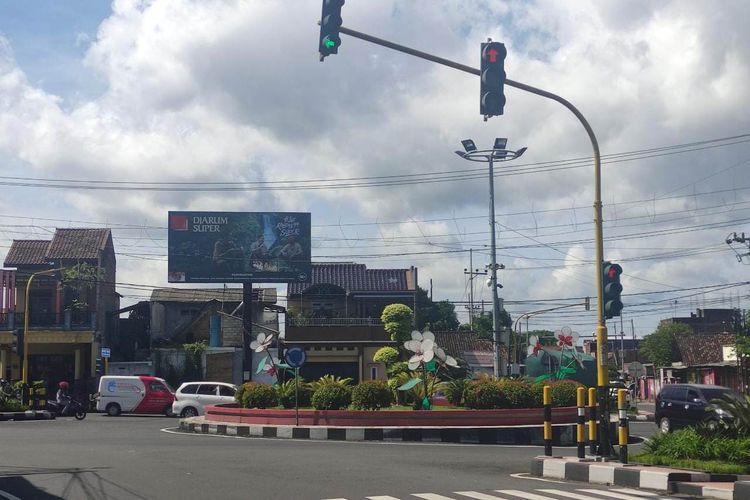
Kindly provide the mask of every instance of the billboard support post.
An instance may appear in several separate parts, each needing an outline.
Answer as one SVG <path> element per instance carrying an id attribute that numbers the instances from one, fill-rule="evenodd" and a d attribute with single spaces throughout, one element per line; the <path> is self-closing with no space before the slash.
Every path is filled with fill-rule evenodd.
<path id="1" fill-rule="evenodd" d="M 252 352 L 249 348 L 249 343 L 253 340 L 252 329 L 253 320 L 252 316 L 253 308 L 253 296 L 252 281 L 245 281 L 243 284 L 243 311 L 242 315 L 243 335 L 243 360 L 244 365 L 243 370 L 251 374 L 249 378 L 252 378 Z M 247 340 L 249 336 L 251 340 Z"/>

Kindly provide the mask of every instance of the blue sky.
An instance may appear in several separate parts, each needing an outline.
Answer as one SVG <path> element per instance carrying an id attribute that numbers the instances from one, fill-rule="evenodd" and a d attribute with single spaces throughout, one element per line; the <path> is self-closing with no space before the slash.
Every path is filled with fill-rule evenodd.
<path id="1" fill-rule="evenodd" d="M 227 0 L 0 2 L 0 158 L 6 178 L 0 205 L 0 255 L 13 239 L 48 237 L 55 227 L 112 225 L 118 254 L 118 281 L 143 285 L 138 289 L 120 287 L 126 302 L 147 298 L 149 287 L 166 285 L 165 219 L 167 210 L 312 211 L 314 254 L 322 261 L 355 260 L 371 267 L 418 267 L 422 287 L 433 281 L 434 298 L 456 300 L 461 314 L 469 291 L 463 272 L 472 248 L 476 268 L 488 261 L 487 182 L 482 176 L 435 183 L 441 172 L 462 173 L 473 167 L 453 154 L 465 137 L 490 146 L 496 136 L 508 137 L 511 148 L 530 147 L 523 160 L 500 171 L 497 178 L 498 260 L 507 266 L 500 279 L 509 310 L 515 316 L 546 304 L 535 299 L 554 299 L 564 304 L 594 294 L 590 163 L 568 164 L 565 160 L 591 157 L 587 137 L 572 115 L 557 104 L 507 88 L 506 114 L 484 123 L 478 113 L 478 81 L 474 77 L 346 37 L 338 53 L 320 64 L 316 55 L 320 1 L 281 2 Z M 747 306 L 745 287 L 713 291 L 708 285 L 741 281 L 746 270 L 723 240 L 728 232 L 745 230 L 750 200 L 747 140 L 711 142 L 706 148 L 633 152 L 750 133 L 748 92 L 750 37 L 743 23 L 750 13 L 750 5 L 740 0 L 713 5 L 675 1 L 622 3 L 617 1 L 385 0 L 381 2 L 347 2 L 342 13 L 347 26 L 474 66 L 479 65 L 479 43 L 490 37 L 508 46 L 507 77 L 557 92 L 575 104 L 593 124 L 604 159 L 605 258 L 623 263 L 626 299 L 626 322 L 633 318 L 638 334 L 646 334 L 665 316 L 690 314 L 697 307 Z M 201 189 L 208 182 L 284 181 L 289 186 L 301 180 L 326 181 L 325 189 L 219 192 Z M 568 324 L 586 334 L 594 329 L 590 311 L 538 316 L 530 327 L 556 329 Z M 351 188 L 329 180 L 401 175 L 425 175 L 421 183 Z M 139 182 L 150 189 L 106 190 L 41 186 L 60 179 L 106 182 Z M 159 191 L 155 183 L 194 182 L 192 192 Z M 476 298 L 489 300 L 487 287 L 476 287 Z M 709 287 L 696 295 L 679 290 L 692 287 Z"/>

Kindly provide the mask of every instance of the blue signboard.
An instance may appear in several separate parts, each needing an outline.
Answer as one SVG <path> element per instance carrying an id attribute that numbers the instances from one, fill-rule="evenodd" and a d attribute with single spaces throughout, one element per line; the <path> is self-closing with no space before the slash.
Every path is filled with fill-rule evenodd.
<path id="1" fill-rule="evenodd" d="M 305 349 L 301 347 L 296 346 L 287 349 L 285 355 L 285 360 L 288 365 L 293 368 L 298 368 L 305 364 L 306 358 L 306 354 Z"/>
<path id="2" fill-rule="evenodd" d="M 283 212 L 170 212 L 168 228 L 168 282 L 176 283 L 276 282 L 309 281 L 311 272 L 311 213 Z"/>
<path id="3" fill-rule="evenodd" d="M 110 348 L 102 347 L 101 350 L 101 358 L 110 358 L 111 356 L 111 352 Z"/>

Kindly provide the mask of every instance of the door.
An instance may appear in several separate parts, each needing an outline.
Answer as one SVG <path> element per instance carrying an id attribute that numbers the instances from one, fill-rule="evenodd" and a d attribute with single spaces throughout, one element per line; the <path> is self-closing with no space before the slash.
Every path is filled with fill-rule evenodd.
<path id="1" fill-rule="evenodd" d="M 700 395 L 697 390 L 692 389 L 688 389 L 685 403 L 684 403 L 686 423 L 693 425 L 702 422 L 705 417 L 707 404 Z"/>
<path id="2" fill-rule="evenodd" d="M 219 403 L 218 388 L 217 384 L 208 384 L 202 383 L 199 387 L 196 395 L 196 399 L 200 406 L 199 411 L 204 414 L 205 405 L 213 405 Z"/>
<path id="3" fill-rule="evenodd" d="M 219 398 L 218 404 L 231 404 L 236 402 L 235 397 L 236 388 L 226 385 L 219 385 Z"/>
<path id="4" fill-rule="evenodd" d="M 146 389 L 146 393 L 144 398 L 140 405 L 133 411 L 136 413 L 152 413 L 157 414 L 164 413 L 169 406 L 170 408 L 173 401 L 173 396 L 165 384 L 161 381 L 157 379 L 144 379 L 144 384 Z"/>

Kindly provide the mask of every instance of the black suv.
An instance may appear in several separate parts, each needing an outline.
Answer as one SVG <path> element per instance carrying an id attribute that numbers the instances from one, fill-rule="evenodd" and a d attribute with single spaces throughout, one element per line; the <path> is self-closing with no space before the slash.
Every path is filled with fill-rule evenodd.
<path id="1" fill-rule="evenodd" d="M 663 386 L 661 392 L 656 396 L 655 422 L 662 432 L 667 433 L 679 427 L 694 425 L 705 423 L 710 427 L 716 426 L 721 419 L 728 419 L 732 417 L 711 404 L 712 400 L 720 398 L 725 395 L 734 396 L 732 390 L 726 387 L 710 385 L 690 384 L 670 384 Z"/>

